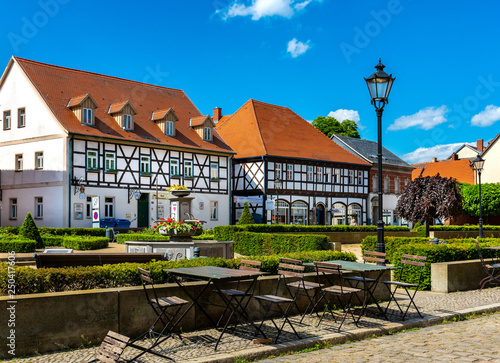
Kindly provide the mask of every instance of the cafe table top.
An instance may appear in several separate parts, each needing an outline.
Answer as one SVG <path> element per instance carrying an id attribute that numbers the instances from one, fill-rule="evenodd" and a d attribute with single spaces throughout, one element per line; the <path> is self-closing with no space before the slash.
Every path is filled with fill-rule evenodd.
<path id="1" fill-rule="evenodd" d="M 349 270 L 359 272 L 381 271 L 382 270 L 393 270 L 398 269 L 401 267 L 371 264 L 367 264 L 349 261 L 337 260 L 330 261 L 320 261 L 324 262 L 340 265 L 342 270 Z M 314 263 L 304 263 L 305 266 L 314 266 Z"/>
<path id="2" fill-rule="evenodd" d="M 484 249 L 499 250 L 500 250 L 500 246 L 492 246 L 488 247 L 484 247 Z"/>
<path id="3" fill-rule="evenodd" d="M 190 278 L 210 281 L 211 280 L 227 281 L 236 280 L 253 279 L 265 274 L 265 272 L 234 269 L 212 266 L 200 266 L 196 267 L 190 267 L 167 269 L 163 270 L 178 276 L 188 277 Z"/>

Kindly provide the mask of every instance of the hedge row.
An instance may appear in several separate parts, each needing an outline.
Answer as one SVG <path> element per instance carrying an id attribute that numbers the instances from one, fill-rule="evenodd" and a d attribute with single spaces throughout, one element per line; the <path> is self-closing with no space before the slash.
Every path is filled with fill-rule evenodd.
<path id="1" fill-rule="evenodd" d="M 148 234 L 132 233 L 128 233 L 126 234 L 117 234 L 116 237 L 116 242 L 120 244 L 124 244 L 126 240 L 127 241 L 150 241 L 155 240 L 164 241 L 162 240 L 169 241 L 171 237 L 154 234 Z"/>
<path id="2" fill-rule="evenodd" d="M 86 235 L 98 237 L 105 237 L 105 233 L 106 229 L 104 228 L 62 228 L 42 227 L 38 227 L 40 234 L 48 234 L 56 236 L 74 235 L 79 236 L 86 236 Z"/>
<path id="3" fill-rule="evenodd" d="M 273 233 L 286 232 L 290 233 L 293 232 L 376 232 L 378 226 L 354 226 L 344 225 L 314 226 L 292 225 L 288 225 L 274 224 L 270 225 L 264 224 L 251 224 L 249 225 L 240 225 L 218 226 L 214 227 L 214 237 L 218 240 L 234 240 L 233 235 L 237 232 Z M 387 226 L 384 230 L 391 231 L 410 231 L 409 227 L 393 226 Z"/>
<path id="4" fill-rule="evenodd" d="M 430 226 L 430 231 L 474 231 L 479 230 L 479 226 L 477 225 L 451 225 L 447 226 L 437 225 L 435 226 Z M 500 226 L 496 225 L 484 225 L 483 227 L 483 231 L 495 231 L 500 230 Z M 425 231 L 425 225 L 424 227 L 423 225 L 424 229 Z"/>
<path id="5" fill-rule="evenodd" d="M 80 267 L 52 268 L 33 269 L 28 267 L 17 267 L 15 272 L 16 288 L 16 295 L 64 291 L 70 291 L 130 286 L 136 286 L 142 284 L 136 268 L 141 267 L 151 271 L 156 283 L 172 282 L 172 277 L 164 269 L 210 265 L 231 268 L 239 268 L 241 258 L 228 260 L 221 258 L 199 258 L 190 260 L 168 261 L 154 261 L 144 264 L 128 263 L 112 265 Z M 319 251 L 316 252 L 290 253 L 281 255 L 281 257 L 300 259 L 306 262 L 335 260 L 340 259 L 354 262 L 356 258 L 354 254 L 335 251 Z M 277 274 L 279 261 L 278 256 L 250 256 L 246 258 L 263 261 L 262 269 L 272 274 Z M 7 264 L 0 264 L 0 294 L 6 295 L 8 278 L 7 269 Z"/>
<path id="6" fill-rule="evenodd" d="M 93 237 L 74 236 L 70 237 L 64 237 L 62 247 L 69 248 L 79 250 L 93 250 L 100 249 L 108 247 L 109 243 L 109 239 L 105 237 Z"/>
<path id="7" fill-rule="evenodd" d="M 326 250 L 330 249 L 329 237 L 322 235 L 310 235 L 288 234 L 255 233 L 249 232 L 238 232 L 234 234 L 234 252 L 244 255 L 273 255 L 292 252 Z"/>
<path id="8" fill-rule="evenodd" d="M 12 238 L 8 239 L 4 239 L 0 240 L 0 252 L 4 253 L 13 251 L 18 253 L 35 252 L 36 250 L 36 241 L 32 240 L 17 238 Z"/>

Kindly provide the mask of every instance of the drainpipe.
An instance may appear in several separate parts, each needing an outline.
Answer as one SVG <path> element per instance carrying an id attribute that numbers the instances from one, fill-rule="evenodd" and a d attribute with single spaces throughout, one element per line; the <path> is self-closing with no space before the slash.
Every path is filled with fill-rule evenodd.
<path id="1" fill-rule="evenodd" d="M 71 183 L 72 179 L 72 161 L 73 153 L 72 155 L 73 143 L 73 134 L 69 140 L 69 153 L 66 155 L 69 155 L 69 159 L 68 164 L 69 162 L 68 169 L 69 167 L 68 180 L 68 228 L 71 228 L 71 209 L 72 187 Z"/>
<path id="2" fill-rule="evenodd" d="M 263 211 L 263 223 L 266 224 L 267 224 L 267 212 L 265 204 L 266 202 L 266 194 L 268 177 L 267 173 L 266 162 L 264 156 L 261 156 L 262 162 L 263 162 L 264 178 L 263 197 L 263 207 L 262 205 Z"/>

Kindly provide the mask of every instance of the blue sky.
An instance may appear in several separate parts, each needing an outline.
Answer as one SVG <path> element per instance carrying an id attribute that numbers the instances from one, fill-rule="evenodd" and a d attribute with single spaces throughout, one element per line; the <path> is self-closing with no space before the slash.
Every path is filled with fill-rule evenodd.
<path id="1" fill-rule="evenodd" d="M 410 163 L 446 157 L 463 142 L 475 145 L 477 139 L 492 140 L 500 130 L 500 54 L 498 22 L 500 3 L 492 0 L 476 2 L 457 0 L 453 2 L 419 0 L 359 1 L 317 0 L 187 0 L 113 1 L 41 0 L 35 1 L 2 2 L 1 9 L 4 16 L 0 25 L 0 58 L 5 66 L 12 55 L 57 65 L 111 75 L 184 90 L 204 114 L 211 114 L 213 107 L 222 107 L 223 114 L 231 114 L 250 98 L 288 107 L 307 120 L 332 113 L 339 119 L 346 117 L 358 121 L 362 138 L 377 141 L 376 117 L 364 79 L 372 73 L 379 57 L 396 79 L 383 116 L 383 145 Z"/>

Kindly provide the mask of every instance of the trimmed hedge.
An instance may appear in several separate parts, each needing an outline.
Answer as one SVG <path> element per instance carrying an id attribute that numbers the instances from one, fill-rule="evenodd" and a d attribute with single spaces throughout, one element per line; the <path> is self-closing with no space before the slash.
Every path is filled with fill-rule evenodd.
<path id="1" fill-rule="evenodd" d="M 479 231 L 479 225 L 452 225 L 446 226 L 438 225 L 436 226 L 430 226 L 430 231 Z M 500 226 L 496 225 L 484 225 L 483 227 L 483 231 L 495 231 L 500 230 Z M 424 228 L 425 230 L 425 225 Z"/>
<path id="2" fill-rule="evenodd" d="M 0 242 L 0 252 L 4 253 L 5 252 L 9 252 L 13 251 L 19 253 L 34 252 L 36 251 L 37 243 L 35 240 L 24 239 L 20 238 L 10 238 L 8 239 L 2 239 Z"/>
<path id="3" fill-rule="evenodd" d="M 49 234 L 57 236 L 75 235 L 78 236 L 86 236 L 86 235 L 98 237 L 104 237 L 106 236 L 105 232 L 106 228 L 62 228 L 42 227 L 38 227 L 40 234 Z"/>
<path id="4" fill-rule="evenodd" d="M 130 286 L 139 286 L 141 282 L 138 274 L 137 267 L 145 268 L 151 272 L 156 282 L 160 284 L 173 281 L 170 275 L 162 270 L 172 268 L 202 266 L 208 265 L 239 269 L 241 258 L 228 260 L 221 258 L 198 258 L 175 261 L 154 261 L 144 264 L 129 263 L 99 266 L 34 269 L 22 266 L 16 268 L 15 272 L 16 288 L 16 295 L 62 291 L 69 291 Z M 283 257 L 300 259 L 306 262 L 336 260 L 356 261 L 355 254 L 335 251 L 319 251 L 317 252 L 292 253 L 280 255 Z M 263 261 L 262 270 L 276 274 L 279 261 L 278 256 L 249 256 L 250 259 Z M 0 294 L 5 295 L 7 290 L 7 264 L 0 264 Z"/>
<path id="5" fill-rule="evenodd" d="M 105 237 L 75 237 L 64 237 L 62 244 L 63 247 L 68 248 L 79 250 L 93 250 L 100 249 L 108 247 L 109 239 Z"/>
<path id="6" fill-rule="evenodd" d="M 234 252 L 244 255 L 271 255 L 302 251 L 309 251 L 326 250 L 330 249 L 329 238 L 323 235 L 309 235 L 287 234 L 253 233 L 249 232 L 239 232 L 234 234 L 235 239 Z"/>
<path id="7" fill-rule="evenodd" d="M 63 236 L 58 236 L 42 235 L 42 239 L 44 244 L 44 246 L 63 246 L 63 242 L 64 238 Z"/>
<path id="8" fill-rule="evenodd" d="M 233 235 L 237 232 L 273 233 L 284 232 L 363 232 L 376 232 L 378 226 L 354 226 L 344 225 L 314 226 L 292 225 L 288 225 L 274 224 L 270 225 L 264 224 L 252 224 L 248 225 L 238 225 L 218 226 L 214 227 L 214 236 L 216 240 L 234 240 Z M 391 231 L 410 231 L 409 227 L 393 226 L 387 226 L 384 230 Z"/>
<path id="9" fill-rule="evenodd" d="M 150 234 L 128 233 L 126 234 L 117 234 L 116 237 L 116 242 L 120 244 L 124 244 L 126 240 L 127 241 L 152 241 L 156 240 L 163 241 L 163 240 L 167 241 L 171 240 L 169 236 L 164 236 L 156 234 L 154 235 Z"/>
<path id="10" fill-rule="evenodd" d="M 15 234 L 15 235 L 19 234 L 19 231 L 20 227 L 16 226 L 15 227 L 9 226 L 11 227 L 1 227 L 0 229 L 0 233 L 11 234 Z"/>

